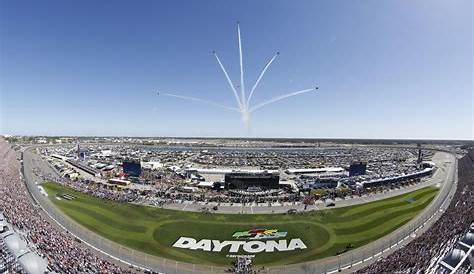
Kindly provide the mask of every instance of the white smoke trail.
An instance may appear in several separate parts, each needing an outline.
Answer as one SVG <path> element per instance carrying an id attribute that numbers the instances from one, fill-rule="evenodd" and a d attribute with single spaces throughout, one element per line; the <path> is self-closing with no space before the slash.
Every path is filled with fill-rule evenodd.
<path id="1" fill-rule="evenodd" d="M 238 94 L 228 74 L 218 56 L 216 52 L 213 52 L 213 53 L 221 68 L 221 69 L 225 75 L 226 79 L 234 94 L 234 96 L 239 106 L 240 110 L 244 110 L 243 105 L 239 98 Z"/>
<path id="2" fill-rule="evenodd" d="M 242 55 L 242 51 L 241 36 L 239 23 L 237 23 L 238 31 L 238 38 L 239 54 L 240 72 L 240 76 L 241 100 L 244 111 L 245 110 L 249 109 L 248 108 L 247 104 L 246 106 L 246 101 L 244 79 L 243 59 Z"/>
<path id="3" fill-rule="evenodd" d="M 173 97 L 185 100 L 195 101 L 204 103 L 215 106 L 215 107 L 219 107 L 227 110 L 241 112 L 241 110 L 237 108 L 233 107 L 226 106 L 212 101 L 207 100 L 194 97 L 179 95 L 168 93 L 166 93 L 158 92 L 158 95 L 161 95 Z"/>
<path id="4" fill-rule="evenodd" d="M 240 72 L 240 96 L 220 59 L 215 51 L 213 53 L 220 67 L 223 72 L 237 102 L 237 107 L 231 107 L 220 104 L 213 101 L 193 97 L 167 93 L 161 93 L 162 95 L 193 101 L 205 103 L 213 106 L 240 113 L 243 124 L 244 124 L 248 134 L 250 131 L 250 127 L 251 113 L 259 109 L 268 105 L 287 98 L 301 94 L 313 91 L 318 89 L 318 87 L 298 91 L 275 97 L 269 100 L 256 105 L 250 108 L 250 102 L 257 87 L 270 66 L 279 54 L 278 52 L 267 62 L 249 93 L 249 95 L 246 99 L 246 95 L 244 79 L 243 57 L 241 35 L 239 23 L 237 23 Z M 159 91 L 157 95 L 160 95 Z"/>
<path id="5" fill-rule="evenodd" d="M 247 106 L 250 106 L 250 101 L 256 88 L 263 77 L 265 73 L 269 67 L 279 54 L 279 52 L 277 52 L 267 63 L 261 72 L 259 76 L 251 90 L 247 100 Z"/>
<path id="6" fill-rule="evenodd" d="M 305 93 L 313 91 L 317 89 L 318 88 L 313 88 L 309 89 L 306 89 L 298 91 L 283 95 L 275 97 L 269 100 L 262 103 L 258 104 L 251 108 L 249 112 L 252 112 L 257 110 L 269 104 L 271 104 L 284 99 L 290 97 Z"/>

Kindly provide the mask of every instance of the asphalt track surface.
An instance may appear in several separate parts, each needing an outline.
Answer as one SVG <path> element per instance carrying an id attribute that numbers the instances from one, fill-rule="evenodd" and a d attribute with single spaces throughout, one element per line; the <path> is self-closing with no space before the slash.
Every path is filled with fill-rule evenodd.
<path id="1" fill-rule="evenodd" d="M 454 155 L 444 152 L 437 152 L 433 160 L 439 167 L 430 180 L 425 180 L 419 184 L 383 193 L 351 199 L 336 201 L 336 207 L 346 206 L 373 201 L 390 197 L 408 192 L 430 185 L 438 185 L 441 189 L 434 201 L 420 214 L 406 224 L 390 234 L 364 246 L 340 255 L 298 264 L 262 268 L 256 267 L 259 273 L 331 273 L 342 272 L 349 273 L 363 267 L 403 246 L 430 226 L 434 221 L 438 219 L 442 212 L 449 204 L 450 200 L 456 189 L 457 181 L 457 160 Z M 224 273 L 228 268 L 189 264 L 169 260 L 135 251 L 110 241 L 96 234 L 91 232 L 60 212 L 38 189 L 36 182 L 41 182 L 40 172 L 49 177 L 59 176 L 39 155 L 35 154 L 33 149 L 27 149 L 24 153 L 24 174 L 27 186 L 34 200 L 40 204 L 47 216 L 54 220 L 61 228 L 67 230 L 80 239 L 97 253 L 111 258 L 121 264 L 131 265 L 163 273 Z M 260 213 L 285 212 L 292 208 L 303 209 L 303 205 L 295 205 L 289 204 L 269 207 L 248 205 L 239 207 L 231 206 L 219 206 L 220 213 Z M 184 210 L 201 210 L 202 205 L 173 204 L 178 209 L 185 206 Z M 321 203 L 317 203 L 310 210 L 317 210 L 324 209 Z"/>

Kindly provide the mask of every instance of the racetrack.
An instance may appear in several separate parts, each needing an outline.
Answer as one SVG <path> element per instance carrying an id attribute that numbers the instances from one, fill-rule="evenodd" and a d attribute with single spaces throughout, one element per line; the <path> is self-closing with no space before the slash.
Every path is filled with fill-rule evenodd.
<path id="1" fill-rule="evenodd" d="M 199 250 L 179 249 L 171 246 L 180 236 L 202 239 L 232 240 L 232 234 L 237 231 L 243 231 L 255 228 L 274 229 L 288 232 L 287 238 L 301 238 L 308 249 L 257 254 L 253 262 L 260 265 L 289 264 L 298 263 L 335 255 L 349 247 L 356 248 L 390 233 L 409 221 L 425 208 L 436 197 L 437 188 L 427 187 L 407 194 L 369 203 L 348 207 L 303 213 L 294 215 L 282 214 L 256 214 L 252 215 L 242 214 L 210 214 L 178 211 L 105 201 L 88 195 L 82 194 L 55 184 L 48 183 L 43 185 L 47 191 L 51 201 L 70 217 L 85 227 L 109 239 L 121 244 L 146 253 L 175 260 L 199 264 L 226 265 L 234 259 L 225 256 L 230 252 L 211 252 Z M 76 198 L 70 201 L 55 198 L 57 194 L 72 194 Z"/>

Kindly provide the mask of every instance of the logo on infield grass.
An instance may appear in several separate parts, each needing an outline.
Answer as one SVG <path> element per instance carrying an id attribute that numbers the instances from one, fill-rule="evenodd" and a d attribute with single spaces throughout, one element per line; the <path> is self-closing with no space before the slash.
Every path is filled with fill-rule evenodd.
<path id="1" fill-rule="evenodd" d="M 277 238 L 286 237 L 287 233 L 288 232 L 280 232 L 279 233 L 277 229 L 253 229 L 251 230 L 239 232 L 235 232 L 232 236 L 233 238 L 240 239 L 273 239 Z"/>
<path id="2" fill-rule="evenodd" d="M 300 238 L 291 239 L 288 243 L 286 239 L 274 240 L 268 240 L 270 239 L 282 238 L 287 236 L 287 232 L 280 232 L 276 229 L 252 229 L 252 230 L 236 232 L 231 236 L 234 238 L 239 240 L 235 241 L 225 241 L 206 239 L 197 240 L 193 238 L 185 237 L 179 237 L 173 245 L 173 247 L 178 248 L 194 250 L 199 250 L 215 252 L 221 252 L 227 249 L 229 253 L 236 253 L 241 251 L 241 250 L 247 253 L 273 252 L 278 251 L 290 251 L 298 249 L 306 249 L 307 247 Z M 266 240 L 268 241 L 257 241 L 259 240 Z M 243 241 L 245 240 L 251 240 L 249 241 Z"/>

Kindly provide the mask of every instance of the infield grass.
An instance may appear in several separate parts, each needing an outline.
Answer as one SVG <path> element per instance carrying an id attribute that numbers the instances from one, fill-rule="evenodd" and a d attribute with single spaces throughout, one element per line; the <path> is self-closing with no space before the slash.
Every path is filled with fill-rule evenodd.
<path id="1" fill-rule="evenodd" d="M 270 253 L 257 253 L 253 263 L 258 265 L 291 264 L 331 256 L 351 245 L 356 248 L 390 233 L 409 221 L 424 209 L 436 196 L 438 189 L 434 187 L 427 187 L 399 196 L 359 205 L 294 214 L 221 214 L 178 211 L 103 200 L 53 183 L 44 183 L 43 187 L 47 192 L 51 201 L 67 215 L 90 230 L 120 244 L 146 253 L 184 262 L 214 265 L 228 265 L 233 259 L 226 256 L 229 252 L 211 252 L 174 248 L 173 243 L 181 236 L 198 239 L 232 240 L 232 234 L 237 231 L 244 231 L 254 228 L 275 229 L 288 232 L 286 239 L 301 238 L 308 248 L 303 250 L 285 251 Z M 77 198 L 70 201 L 56 198 L 57 194 L 70 194 Z"/>

